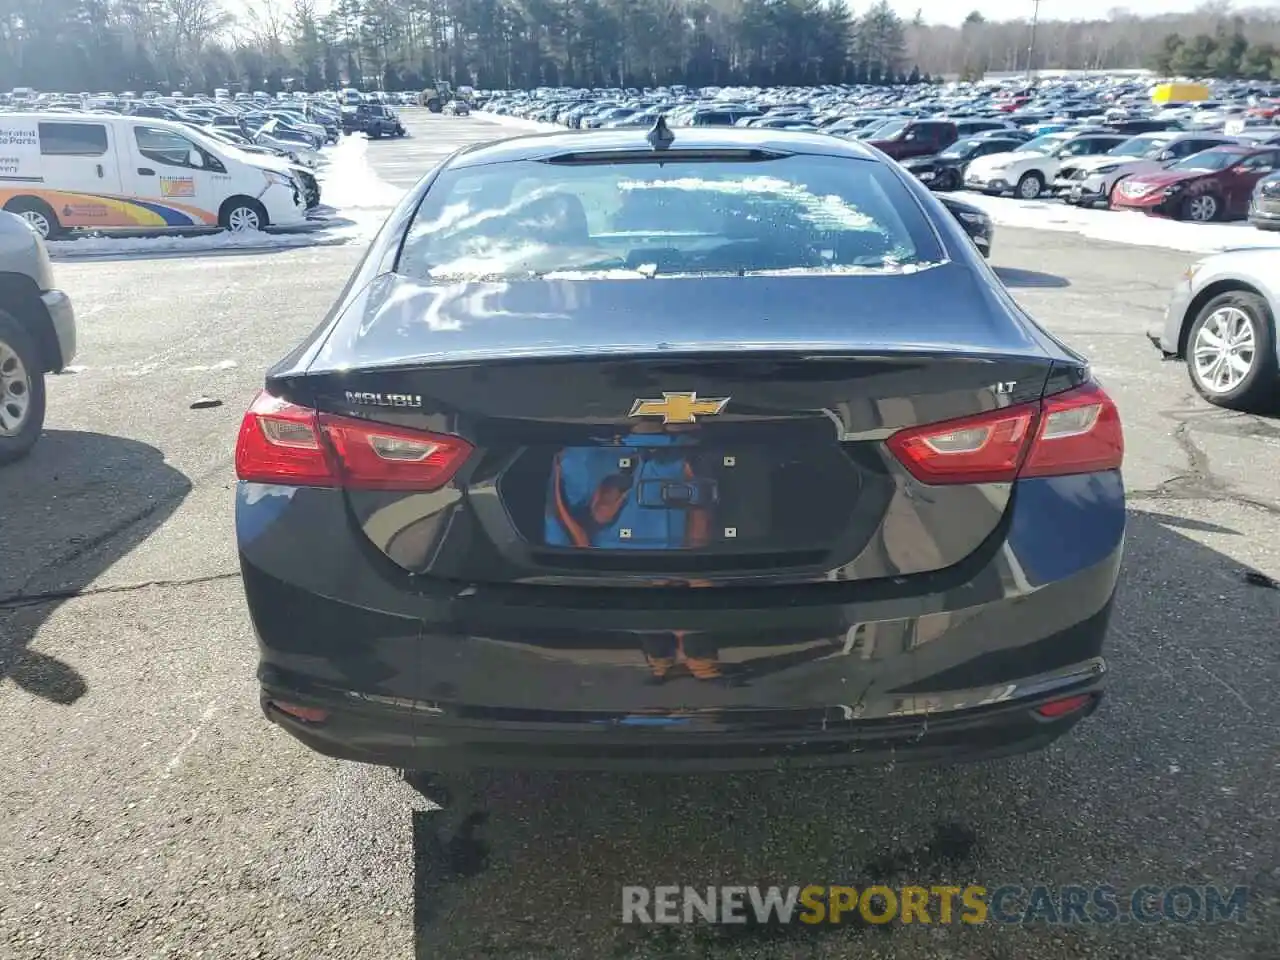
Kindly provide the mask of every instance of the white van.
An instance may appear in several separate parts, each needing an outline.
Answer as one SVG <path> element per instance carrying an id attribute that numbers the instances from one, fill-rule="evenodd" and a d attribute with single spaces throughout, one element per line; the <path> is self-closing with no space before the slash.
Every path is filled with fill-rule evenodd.
<path id="1" fill-rule="evenodd" d="M 0 114 L 0 209 L 24 216 L 45 238 L 55 238 L 67 229 L 88 228 L 105 231 L 172 230 L 219 226 L 234 231 L 298 225 L 307 220 L 304 193 L 285 160 L 245 153 L 181 124 L 149 118 L 65 113 Z"/>

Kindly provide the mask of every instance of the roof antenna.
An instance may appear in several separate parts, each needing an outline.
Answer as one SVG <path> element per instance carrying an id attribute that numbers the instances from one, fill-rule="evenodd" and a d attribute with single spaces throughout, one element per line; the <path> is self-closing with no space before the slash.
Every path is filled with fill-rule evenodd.
<path id="1" fill-rule="evenodd" d="M 647 135 L 646 139 L 654 150 L 663 150 L 669 147 L 676 137 L 666 124 L 665 115 L 659 113 L 653 126 Z"/>

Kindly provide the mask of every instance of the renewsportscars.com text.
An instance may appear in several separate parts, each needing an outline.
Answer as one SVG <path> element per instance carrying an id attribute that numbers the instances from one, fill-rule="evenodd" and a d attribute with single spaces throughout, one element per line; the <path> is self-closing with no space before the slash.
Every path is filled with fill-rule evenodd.
<path id="1" fill-rule="evenodd" d="M 1027 924 L 1202 923 L 1245 922 L 1249 888 L 1177 885 L 1166 887 L 1145 884 L 1123 892 L 1109 885 L 1051 887 L 1047 885 L 959 886 L 866 886 L 809 885 L 788 887 L 728 886 L 717 887 L 629 886 L 622 888 L 622 921 L 631 924 L 748 924 L 918 923 L 923 924 Z"/>

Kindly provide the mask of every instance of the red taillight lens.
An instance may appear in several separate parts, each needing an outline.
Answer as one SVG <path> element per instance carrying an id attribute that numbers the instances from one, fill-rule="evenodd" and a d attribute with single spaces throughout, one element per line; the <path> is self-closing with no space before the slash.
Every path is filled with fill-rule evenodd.
<path id="1" fill-rule="evenodd" d="M 444 486 L 456 473 L 473 449 L 471 445 L 458 437 L 432 434 L 320 413 L 320 423 L 341 464 L 343 485 L 351 488 L 393 490 L 432 491 Z"/>
<path id="2" fill-rule="evenodd" d="M 257 397 L 242 422 L 236 452 L 237 477 L 242 480 L 276 484 L 343 487 L 361 489 L 433 491 L 449 482 L 474 448 L 463 439 L 322 413 L 281 400 L 264 392 Z"/>
<path id="3" fill-rule="evenodd" d="M 1019 406 L 898 432 L 888 439 L 887 445 L 918 480 L 930 484 L 962 484 L 1006 481 L 1014 478 L 1021 463 L 1034 425 L 1036 410 L 1030 406 Z"/>
<path id="4" fill-rule="evenodd" d="M 1084 473 L 1120 468 L 1123 457 L 1123 437 L 1116 406 L 1099 386 L 1089 384 L 1039 401 L 995 410 L 981 414 L 898 431 L 885 443 L 916 479 L 929 485 L 1010 482 L 1016 478 Z"/>
<path id="5" fill-rule="evenodd" d="M 241 480 L 277 484 L 320 486 L 336 486 L 336 477 L 331 460 L 319 433 L 315 411 L 260 392 L 242 421 L 235 456 L 237 477 Z"/>
<path id="6" fill-rule="evenodd" d="M 1098 386 L 1090 384 L 1041 400 L 1042 410 L 1038 433 L 1019 476 L 1030 477 L 1087 473 L 1119 468 L 1122 464 L 1124 448 L 1123 433 L 1117 409 L 1107 394 Z"/>

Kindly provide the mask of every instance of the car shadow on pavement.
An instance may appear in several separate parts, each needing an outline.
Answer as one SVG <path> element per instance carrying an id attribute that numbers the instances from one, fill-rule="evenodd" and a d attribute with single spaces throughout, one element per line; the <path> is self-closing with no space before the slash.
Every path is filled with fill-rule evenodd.
<path id="1" fill-rule="evenodd" d="M 1065 288 L 1070 286 L 1070 282 L 1065 278 L 1057 275 L 1013 267 L 998 266 L 992 269 L 1007 287 L 1014 288 Z"/>
<path id="2" fill-rule="evenodd" d="M 96 433 L 54 430 L 45 433 L 28 458 L 0 469 L 0 642 L 0 682 L 7 678 L 31 694 L 58 704 L 72 704 L 87 692 L 88 682 L 72 665 L 29 647 L 43 623 L 65 602 L 84 593 L 100 575 L 144 540 L 173 512 L 192 488 L 187 477 L 166 463 L 160 450 L 136 441 Z"/>
<path id="3" fill-rule="evenodd" d="M 1007 760 L 940 768 L 881 765 L 837 771 L 782 771 L 691 778 L 563 773 L 486 773 L 475 775 L 485 797 L 465 849 L 443 857 L 432 830 L 435 812 L 415 812 L 415 920 L 418 957 L 796 958 L 870 955 L 975 958 L 1103 956 L 1253 958 L 1273 955 L 1280 919 L 1267 905 L 1280 904 L 1277 768 L 1273 733 L 1280 725 L 1274 633 L 1280 593 L 1251 584 L 1241 563 L 1193 538 L 1247 538 L 1229 527 L 1134 510 L 1130 513 L 1126 560 L 1108 638 L 1109 692 L 1098 712 L 1045 751 Z M 1122 916 L 1139 885 L 1249 887 L 1249 923 L 1165 922 L 1057 922 L 1042 912 L 1026 923 L 1027 896 L 1008 901 L 1018 921 L 941 925 L 935 903 L 932 923 L 867 924 L 853 911 L 849 923 L 623 925 L 623 886 L 808 885 L 901 886 L 1034 886 L 1115 887 Z"/>

